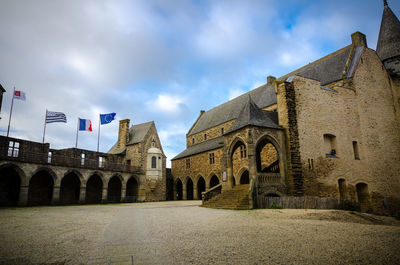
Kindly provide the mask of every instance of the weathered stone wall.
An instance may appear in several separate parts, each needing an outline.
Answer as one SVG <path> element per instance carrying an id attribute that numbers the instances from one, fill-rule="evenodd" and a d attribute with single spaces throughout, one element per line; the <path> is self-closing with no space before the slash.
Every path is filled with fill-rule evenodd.
<path id="1" fill-rule="evenodd" d="M 357 194 L 355 186 L 359 183 L 367 183 L 370 196 L 371 206 L 375 212 L 385 212 L 383 198 L 386 204 L 391 203 L 392 197 L 399 198 L 400 146 L 399 124 L 396 116 L 391 84 L 387 74 L 375 52 L 367 48 L 362 56 L 353 79 L 340 82 L 330 85 L 337 93 L 321 89 L 319 82 L 300 77 L 296 77 L 293 82 L 296 100 L 296 110 L 305 193 L 310 195 L 339 197 L 338 180 L 345 179 L 347 184 L 347 197 L 354 202 L 358 201 Z M 336 157 L 326 157 L 323 134 L 330 134 L 336 136 Z M 360 160 L 355 159 L 353 147 L 353 141 L 357 142 Z"/>
<path id="2" fill-rule="evenodd" d="M 225 133 L 230 129 L 233 124 L 235 120 L 231 120 L 231 121 L 226 122 L 211 128 L 187 137 L 187 147 L 212 139 L 217 137 L 222 136 L 221 129 L 223 128 Z M 205 140 L 204 134 L 205 135 L 206 134 L 207 135 L 207 139 Z M 194 140 L 194 144 L 193 143 L 193 138 Z"/>
<path id="3" fill-rule="evenodd" d="M 206 182 L 206 188 L 210 188 L 209 187 L 211 177 L 215 174 L 221 181 L 221 166 L 222 150 L 221 148 L 198 154 L 192 156 L 171 161 L 172 165 L 172 174 L 174 178 L 174 184 L 179 177 L 185 186 L 187 177 L 189 177 L 193 182 L 195 187 L 200 176 L 204 178 Z M 209 154 L 214 152 L 214 164 L 210 164 L 209 159 Z M 190 168 L 186 168 L 186 159 L 190 159 Z"/>

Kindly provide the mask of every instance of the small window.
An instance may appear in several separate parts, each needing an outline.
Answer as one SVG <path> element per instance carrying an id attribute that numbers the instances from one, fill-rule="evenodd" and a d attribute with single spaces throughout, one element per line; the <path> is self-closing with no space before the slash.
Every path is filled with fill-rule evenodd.
<path id="1" fill-rule="evenodd" d="M 100 168 L 104 167 L 105 158 L 101 156 L 99 158 L 99 166 Z"/>
<path id="2" fill-rule="evenodd" d="M 129 166 L 131 166 L 131 160 L 126 160 L 126 164 Z"/>
<path id="3" fill-rule="evenodd" d="M 151 168 L 157 168 L 157 157 L 156 156 L 152 156 L 151 161 Z"/>
<path id="4" fill-rule="evenodd" d="M 245 147 L 245 145 L 241 145 L 240 148 L 240 157 L 243 158 L 247 157 L 246 145 Z"/>
<path id="5" fill-rule="evenodd" d="M 8 156 L 13 157 L 18 157 L 19 153 L 19 142 L 11 141 L 9 141 Z"/>
<path id="6" fill-rule="evenodd" d="M 194 136 L 192 139 L 192 144 L 196 143 L 195 142 Z"/>
<path id="7" fill-rule="evenodd" d="M 337 151 L 336 136 L 329 134 L 325 134 L 323 135 L 324 141 L 324 146 L 326 157 L 337 158 L 338 151 L 337 153 Z"/>
<path id="8" fill-rule="evenodd" d="M 215 153 L 210 153 L 209 156 L 209 162 L 210 164 L 214 164 L 215 163 L 214 154 Z"/>
<path id="9" fill-rule="evenodd" d="M 359 151 L 358 145 L 357 141 L 353 141 L 352 144 L 353 142 L 353 148 L 354 156 L 355 160 L 360 160 Z"/>
<path id="10" fill-rule="evenodd" d="M 204 140 L 207 140 L 207 134 L 204 134 Z"/>
<path id="11" fill-rule="evenodd" d="M 186 159 L 186 168 L 189 169 L 190 167 L 190 158 Z"/>
<path id="12" fill-rule="evenodd" d="M 224 133 L 224 128 L 221 128 L 221 135 L 225 134 Z"/>
<path id="13" fill-rule="evenodd" d="M 83 152 L 81 155 L 81 165 L 83 166 L 85 163 L 85 155 Z"/>
<path id="14" fill-rule="evenodd" d="M 313 159 L 310 159 L 309 157 L 308 162 L 308 166 L 309 170 L 313 170 L 314 168 L 313 163 Z"/>
<path id="15" fill-rule="evenodd" d="M 48 152 L 48 161 L 46 162 L 51 163 L 52 159 L 52 152 Z"/>

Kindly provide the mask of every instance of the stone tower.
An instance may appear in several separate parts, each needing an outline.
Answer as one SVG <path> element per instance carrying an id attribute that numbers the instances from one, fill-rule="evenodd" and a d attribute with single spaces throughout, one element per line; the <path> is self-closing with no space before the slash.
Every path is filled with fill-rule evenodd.
<path id="1" fill-rule="evenodd" d="M 387 1 L 384 0 L 384 9 L 381 24 L 379 36 L 376 50 L 378 55 L 382 61 L 388 72 L 394 77 L 400 78 L 400 21 L 392 11 L 388 5 Z"/>

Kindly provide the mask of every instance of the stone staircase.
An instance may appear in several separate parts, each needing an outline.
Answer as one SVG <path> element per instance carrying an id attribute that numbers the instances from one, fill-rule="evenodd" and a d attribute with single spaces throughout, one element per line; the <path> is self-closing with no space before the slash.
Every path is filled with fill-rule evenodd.
<path id="1" fill-rule="evenodd" d="M 242 184 L 234 187 L 230 190 L 224 191 L 220 194 L 203 203 L 203 207 L 223 209 L 245 210 L 249 209 L 249 200 L 248 196 L 249 184 Z"/>

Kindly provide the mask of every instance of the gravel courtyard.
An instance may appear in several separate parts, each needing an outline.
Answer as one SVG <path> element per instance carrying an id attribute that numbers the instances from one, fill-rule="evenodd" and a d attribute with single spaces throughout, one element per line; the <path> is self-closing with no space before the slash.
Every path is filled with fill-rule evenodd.
<path id="1" fill-rule="evenodd" d="M 133 264 L 169 264 L 400 264 L 400 222 L 392 218 L 340 211 L 318 210 L 264 210 L 242 211 L 220 210 L 199 207 L 200 201 L 168 202 L 108 205 L 14 208 L 0 209 L 0 264 Z"/>

